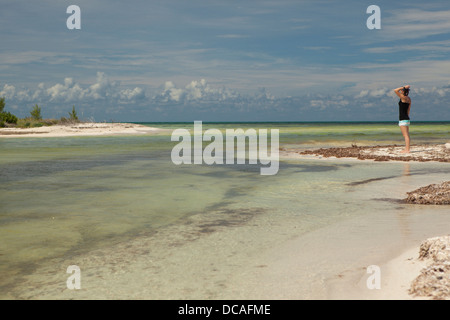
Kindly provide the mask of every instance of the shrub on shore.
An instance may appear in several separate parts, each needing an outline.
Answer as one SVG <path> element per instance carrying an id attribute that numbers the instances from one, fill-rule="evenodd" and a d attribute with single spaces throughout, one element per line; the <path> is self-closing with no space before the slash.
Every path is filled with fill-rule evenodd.
<path id="1" fill-rule="evenodd" d="M 18 120 L 18 118 L 14 115 L 9 112 L 3 112 L 1 115 L 2 121 L 6 122 L 4 123 L 17 124 Z"/>
<path id="2" fill-rule="evenodd" d="M 36 103 L 30 112 L 30 116 L 28 117 L 19 119 L 14 115 L 9 112 L 4 112 L 5 104 L 5 99 L 3 96 L 0 100 L 0 127 L 4 127 L 9 126 L 23 128 L 29 128 L 47 126 L 58 125 L 69 125 L 79 123 L 81 122 L 78 117 L 77 113 L 74 106 L 72 107 L 72 111 L 68 113 L 69 117 L 63 117 L 59 120 L 55 119 L 42 119 L 41 109 Z"/>
<path id="3" fill-rule="evenodd" d="M 28 118 L 23 118 L 18 120 L 17 125 L 17 127 L 24 128 L 29 128 L 46 126 L 50 126 L 58 124 L 60 122 L 56 119 L 46 119 L 36 120 L 31 117 L 26 117 Z"/>
<path id="4" fill-rule="evenodd" d="M 4 110 L 5 106 L 5 98 L 3 97 L 1 98 L 0 99 L 0 127 L 5 127 L 7 123 L 8 124 L 17 124 L 18 120 L 18 118 L 14 115 L 9 112 L 5 112 Z"/>
<path id="5" fill-rule="evenodd" d="M 31 117 L 35 120 L 42 120 L 41 109 L 41 108 L 36 104 L 30 112 Z"/>
<path id="6" fill-rule="evenodd" d="M 72 110 L 69 114 L 70 120 L 75 121 L 79 121 L 75 108 L 75 106 L 73 106 Z"/>

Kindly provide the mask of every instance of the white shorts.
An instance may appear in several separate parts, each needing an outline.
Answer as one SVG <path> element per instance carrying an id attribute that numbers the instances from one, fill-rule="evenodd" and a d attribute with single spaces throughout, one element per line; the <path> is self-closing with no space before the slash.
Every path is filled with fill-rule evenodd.
<path id="1" fill-rule="evenodd" d="M 410 126 L 410 120 L 400 120 L 399 122 L 399 126 Z"/>

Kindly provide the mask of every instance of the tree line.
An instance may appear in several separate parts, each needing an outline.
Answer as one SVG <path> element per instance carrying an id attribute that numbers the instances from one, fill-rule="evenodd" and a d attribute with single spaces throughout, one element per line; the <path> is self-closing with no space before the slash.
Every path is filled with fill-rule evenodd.
<path id="1" fill-rule="evenodd" d="M 9 111 L 5 111 L 5 98 L 1 96 L 0 101 L 0 127 L 12 126 L 25 127 L 35 127 L 47 125 L 73 123 L 80 122 L 74 105 L 72 108 L 72 111 L 68 113 L 68 117 L 63 117 L 59 120 L 53 119 L 43 119 L 40 107 L 36 103 L 30 112 L 30 116 L 22 119 L 20 119 Z"/>

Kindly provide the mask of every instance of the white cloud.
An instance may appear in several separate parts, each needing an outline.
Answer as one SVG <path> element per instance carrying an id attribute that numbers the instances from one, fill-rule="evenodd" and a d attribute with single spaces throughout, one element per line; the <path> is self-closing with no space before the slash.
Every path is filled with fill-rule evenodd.
<path id="1" fill-rule="evenodd" d="M 125 89 L 121 91 L 120 92 L 120 96 L 121 100 L 129 100 L 127 101 L 134 100 L 140 100 L 145 98 L 145 92 L 142 88 L 136 87 L 133 89 Z"/>
<path id="2" fill-rule="evenodd" d="M 185 114 L 189 116 L 193 114 L 228 115 L 229 118 L 245 116 L 249 119 L 263 120 L 264 114 L 273 120 L 288 119 L 306 119 L 313 120 L 318 117 L 323 120 L 350 119 L 358 120 L 360 115 L 373 109 L 381 110 L 374 115 L 367 115 L 366 118 L 376 116 L 378 120 L 395 118 L 395 107 L 398 100 L 392 90 L 383 85 L 363 89 L 355 93 L 351 90 L 337 94 L 312 93 L 302 96 L 286 97 L 276 97 L 262 87 L 254 93 L 243 93 L 231 88 L 215 86 L 204 79 L 188 81 L 186 85 L 178 87 L 171 81 L 166 81 L 154 95 L 146 95 L 145 89 L 138 86 L 122 87 L 119 82 L 110 80 L 104 73 L 99 72 L 93 84 L 81 85 L 69 76 L 61 82 L 48 86 L 40 82 L 36 88 L 18 89 L 9 83 L 0 88 L 0 96 L 5 96 L 9 107 L 17 105 L 19 114 L 28 114 L 30 106 L 36 103 L 45 108 L 48 116 L 66 114 L 65 108 L 73 104 L 84 109 L 85 115 L 91 112 L 103 116 L 107 114 L 121 115 L 128 111 L 127 116 L 140 112 L 163 115 L 169 119 L 171 115 Z M 443 99 L 450 96 L 450 85 L 436 87 L 413 87 L 411 95 L 416 107 L 415 112 L 420 112 L 425 119 L 432 118 L 433 112 L 425 112 L 442 103 Z"/>
<path id="3" fill-rule="evenodd" d="M 200 81 L 194 80 L 192 81 L 183 88 L 177 88 L 172 81 L 165 82 L 163 90 L 159 94 L 154 97 L 154 100 L 161 103 L 168 102 L 186 103 L 195 102 L 203 102 L 214 101 L 218 102 L 236 99 L 240 96 L 237 92 L 228 88 L 214 88 L 209 85 L 205 79 L 201 79 Z"/>
<path id="4" fill-rule="evenodd" d="M 429 11 L 420 9 L 401 9 L 393 12 L 392 16 L 383 20 L 383 26 L 389 31 L 387 35 L 388 37 L 396 39 L 413 39 L 442 34 L 447 34 L 450 29 L 450 10 Z"/>
<path id="5" fill-rule="evenodd" d="M 359 94 L 354 97 L 356 99 L 362 98 L 365 97 L 369 94 L 369 90 L 362 90 Z"/>
<path id="6" fill-rule="evenodd" d="M 164 89 L 160 96 L 162 98 L 161 102 L 167 102 L 172 101 L 179 102 L 184 94 L 184 90 L 176 88 L 172 81 L 166 81 L 164 85 Z"/>
<path id="7" fill-rule="evenodd" d="M 17 92 L 16 91 L 15 98 L 18 99 L 20 101 L 25 101 L 29 99 L 30 93 L 28 89 L 23 89 L 25 90 L 21 90 Z"/>
<path id="8" fill-rule="evenodd" d="M 370 96 L 374 97 L 378 97 L 385 96 L 388 92 L 388 90 L 384 88 L 379 89 L 371 90 L 369 93 Z"/>
<path id="9" fill-rule="evenodd" d="M 364 48 L 363 51 L 369 53 L 381 53 L 408 52 L 427 51 L 434 54 L 438 53 L 441 54 L 447 54 L 450 50 L 450 41 L 446 40 L 444 41 L 434 41 L 415 43 L 416 44 L 403 43 L 387 47 L 380 47 Z"/>
<path id="10" fill-rule="evenodd" d="M 1 92 L 0 90 L 0 97 L 5 97 L 6 99 L 10 99 L 14 97 L 15 93 L 15 87 L 11 85 L 5 84 L 2 90 Z"/>
<path id="11" fill-rule="evenodd" d="M 317 109 L 324 110 L 326 108 L 325 101 L 321 100 L 311 100 L 310 102 L 310 106 L 314 108 L 319 108 Z"/>
<path id="12" fill-rule="evenodd" d="M 31 103 L 89 103 L 95 101 L 108 101 L 114 104 L 126 103 L 140 101 L 146 98 L 144 89 L 139 87 L 129 88 L 121 88 L 119 83 L 115 81 L 111 81 L 104 73 L 98 71 L 96 82 L 88 86 L 83 86 L 76 82 L 70 77 L 66 77 L 62 83 L 57 83 L 48 87 L 43 83 L 39 83 L 36 89 L 32 90 L 28 89 L 18 90 L 12 85 L 6 84 L 0 92 L 0 96 L 16 102 Z"/>
<path id="13" fill-rule="evenodd" d="M 113 97 L 117 90 L 118 84 L 119 83 L 110 81 L 108 77 L 102 72 L 97 72 L 97 82 L 89 87 L 89 91 L 88 89 L 87 95 L 95 100 L 104 99 L 108 98 L 109 97 Z"/>
<path id="14" fill-rule="evenodd" d="M 118 82 L 112 81 L 102 72 L 98 72 L 96 82 L 89 86 L 84 88 L 72 78 L 69 77 L 65 78 L 63 83 L 58 83 L 46 88 L 45 83 L 40 83 L 35 91 L 31 94 L 26 91 L 22 91 L 20 96 L 19 93 L 14 94 L 11 88 L 12 86 L 5 85 L 4 90 L 0 93 L 10 98 L 14 98 L 21 101 L 38 101 L 61 102 L 86 102 L 98 100 L 117 100 L 117 102 L 128 102 L 145 98 L 145 92 L 142 88 L 138 87 L 131 89 L 121 89 Z"/>
<path id="15" fill-rule="evenodd" d="M 80 85 L 74 82 L 72 78 L 65 78 L 64 84 L 56 84 L 45 91 L 45 92 L 49 97 L 50 101 L 66 101 L 70 102 L 83 99 L 88 91 L 86 89 L 82 89 Z M 34 92 L 34 96 L 37 97 L 42 96 L 44 91 L 43 86 Z"/>
<path id="16" fill-rule="evenodd" d="M 203 78 L 200 82 L 196 81 L 192 81 L 191 83 L 186 86 L 187 99 L 190 100 L 198 100 L 202 98 L 202 96 L 210 91 L 206 82 Z"/>

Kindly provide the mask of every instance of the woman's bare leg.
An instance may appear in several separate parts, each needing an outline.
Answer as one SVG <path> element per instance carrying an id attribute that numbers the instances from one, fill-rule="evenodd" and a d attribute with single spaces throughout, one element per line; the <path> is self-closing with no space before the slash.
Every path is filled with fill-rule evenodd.
<path id="1" fill-rule="evenodd" d="M 409 127 L 407 126 L 400 126 L 402 134 L 403 134 L 405 141 L 405 150 L 401 152 L 403 153 L 409 153 L 410 151 L 410 142 Z"/>

